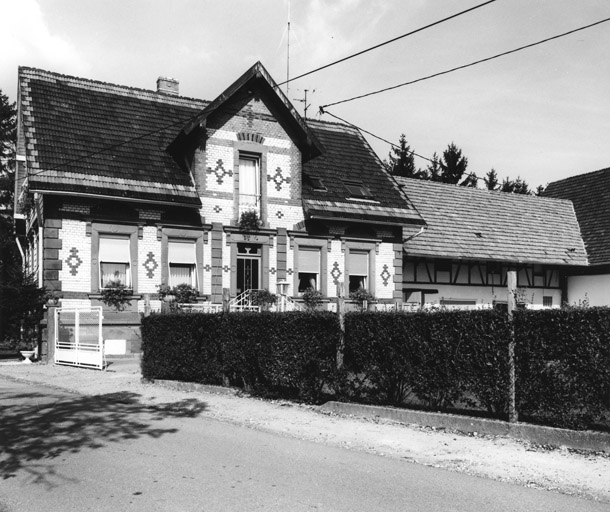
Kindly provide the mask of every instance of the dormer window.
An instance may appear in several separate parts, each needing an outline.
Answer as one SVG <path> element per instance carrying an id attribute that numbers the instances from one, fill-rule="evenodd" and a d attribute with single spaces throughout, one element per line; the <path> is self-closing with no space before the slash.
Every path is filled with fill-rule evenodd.
<path id="1" fill-rule="evenodd" d="M 374 199 L 369 189 L 362 182 L 354 181 L 344 181 L 343 183 L 349 194 L 351 198 L 360 199 Z"/>

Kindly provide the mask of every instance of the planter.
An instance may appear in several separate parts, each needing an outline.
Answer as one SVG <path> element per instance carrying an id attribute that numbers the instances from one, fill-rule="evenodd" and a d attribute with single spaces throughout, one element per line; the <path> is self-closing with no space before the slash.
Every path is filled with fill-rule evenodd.
<path id="1" fill-rule="evenodd" d="M 20 353 L 21 355 L 24 359 L 23 363 L 31 363 L 33 358 L 35 354 L 35 350 L 21 350 Z"/>

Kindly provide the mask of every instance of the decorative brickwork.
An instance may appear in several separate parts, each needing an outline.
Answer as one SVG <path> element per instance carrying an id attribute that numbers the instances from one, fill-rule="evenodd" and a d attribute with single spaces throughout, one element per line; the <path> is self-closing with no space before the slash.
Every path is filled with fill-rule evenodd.
<path id="1" fill-rule="evenodd" d="M 377 244 L 377 253 L 375 259 L 375 276 L 372 277 L 375 279 L 375 295 L 380 299 L 390 299 L 394 298 L 393 274 L 394 268 L 394 248 L 393 244 L 385 243 Z"/>
<path id="2" fill-rule="evenodd" d="M 289 184 L 291 180 L 290 176 L 285 176 L 284 173 L 280 167 L 277 167 L 275 171 L 272 175 L 270 174 L 267 175 L 267 181 L 272 182 L 275 186 L 276 191 L 281 191 L 284 184 Z"/>
<path id="3" fill-rule="evenodd" d="M 75 247 L 70 248 L 70 256 L 64 261 L 70 269 L 70 274 L 75 277 L 78 273 L 78 268 L 82 265 L 83 261 L 78 255 L 79 250 Z"/>
<path id="4" fill-rule="evenodd" d="M 88 205 L 76 203 L 65 203 L 60 207 L 59 211 L 63 213 L 71 213 L 83 215 L 90 215 L 90 206 Z"/>
<path id="5" fill-rule="evenodd" d="M 161 260 L 161 240 L 159 240 L 156 226 L 144 226 L 142 230 L 142 237 L 138 242 L 138 266 L 137 270 L 138 276 L 138 293 L 156 293 L 161 282 L 161 274 L 160 270 Z"/>
<path id="6" fill-rule="evenodd" d="M 230 169 L 226 169 L 222 159 L 218 159 L 214 168 L 208 167 L 208 174 L 211 174 L 215 176 L 216 181 L 218 185 L 222 185 L 226 177 L 232 177 L 234 172 Z"/>
<path id="7" fill-rule="evenodd" d="M 155 259 L 155 256 L 153 252 L 149 251 L 146 259 L 143 264 L 143 265 L 146 270 L 146 274 L 148 278 L 152 279 L 155 274 L 155 270 L 160 266 Z"/>
<path id="8" fill-rule="evenodd" d="M 144 220 L 160 220 L 161 218 L 161 211 L 157 210 L 145 209 L 137 209 L 138 213 L 139 219 Z"/>
<path id="9" fill-rule="evenodd" d="M 62 248 L 58 250 L 59 259 L 65 264 L 59 272 L 59 279 L 61 282 L 61 289 L 65 292 L 91 292 L 91 238 L 86 236 L 87 224 L 85 221 L 64 219 L 59 234 L 62 244 Z"/>

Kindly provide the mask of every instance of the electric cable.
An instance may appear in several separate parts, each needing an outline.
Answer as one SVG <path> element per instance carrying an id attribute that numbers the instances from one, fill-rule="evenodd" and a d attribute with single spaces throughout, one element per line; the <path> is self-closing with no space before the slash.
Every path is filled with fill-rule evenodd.
<path id="1" fill-rule="evenodd" d="M 385 92 L 409 85 L 424 81 L 432 78 L 447 74 L 479 64 L 486 62 L 514 53 L 569 35 L 592 27 L 610 21 L 610 17 L 591 24 L 554 36 L 511 50 L 497 54 L 493 56 L 482 59 L 463 65 L 417 79 L 396 85 L 360 95 L 350 98 L 320 106 L 320 109 L 360 99 Z"/>
<path id="2" fill-rule="evenodd" d="M 335 65 L 346 61 L 363 54 L 399 40 L 440 24 L 444 22 L 458 17 L 462 15 L 480 8 L 496 1 L 497 0 L 491 0 L 442 19 L 397 37 L 361 51 L 325 65 L 287 80 L 277 85 L 279 86 L 283 85 Z"/>

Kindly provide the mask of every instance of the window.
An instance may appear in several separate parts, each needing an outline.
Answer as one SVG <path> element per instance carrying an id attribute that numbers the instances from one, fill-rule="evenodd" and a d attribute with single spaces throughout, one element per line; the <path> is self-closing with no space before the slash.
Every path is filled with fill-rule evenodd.
<path id="1" fill-rule="evenodd" d="M 191 240 L 168 240 L 168 247 L 169 283 L 171 287 L 183 284 L 187 284 L 197 288 L 197 279 L 196 250 L 195 241 Z"/>
<path id="2" fill-rule="evenodd" d="M 349 291 L 350 293 L 358 290 L 359 288 L 368 289 L 369 259 L 369 251 L 365 250 L 349 250 L 349 257 L 348 265 L 349 273 Z"/>
<path id="3" fill-rule="evenodd" d="M 121 237 L 99 236 L 99 262 L 100 288 L 108 287 L 111 282 L 119 282 L 127 287 L 131 287 L 130 250 L 130 239 L 126 237 Z"/>
<path id="4" fill-rule="evenodd" d="M 543 296 L 543 307 L 553 307 L 553 297 L 551 296 Z"/>
<path id="5" fill-rule="evenodd" d="M 322 179 L 316 176 L 311 176 L 305 175 L 306 179 L 313 189 L 317 191 L 327 191 L 327 188 L 323 182 Z"/>
<path id="6" fill-rule="evenodd" d="M 370 191 L 362 182 L 352 181 L 343 181 L 344 185 L 352 198 L 369 199 L 374 199 Z"/>
<path id="7" fill-rule="evenodd" d="M 321 251 L 319 247 L 315 247 L 299 246 L 297 267 L 298 271 L 298 292 L 303 293 L 309 288 L 316 290 L 320 290 L 320 261 Z"/>
<path id="8" fill-rule="evenodd" d="M 239 209 L 240 213 L 249 210 L 255 210 L 260 216 L 261 194 L 260 171 L 260 160 L 258 156 L 240 154 L 239 159 Z"/>

